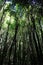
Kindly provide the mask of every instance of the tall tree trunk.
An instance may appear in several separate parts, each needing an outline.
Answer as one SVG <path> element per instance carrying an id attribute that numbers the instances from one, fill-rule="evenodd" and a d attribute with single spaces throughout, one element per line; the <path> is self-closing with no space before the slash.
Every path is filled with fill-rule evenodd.
<path id="1" fill-rule="evenodd" d="M 16 35 L 17 37 L 18 27 L 18 22 L 17 21 L 15 30 L 15 35 L 13 40 L 14 48 L 14 52 L 13 61 L 13 65 L 16 65 L 17 63 L 17 52 L 16 54 L 17 49 L 16 42 L 17 44 Z M 17 20 L 18 20 L 17 18 L 16 22 Z"/>
<path id="2" fill-rule="evenodd" d="M 4 1 L 3 6 L 3 10 L 2 15 L 0 19 L 0 31 L 1 29 L 2 23 L 4 12 L 5 14 L 4 6 L 5 8 L 5 0 Z"/>
<path id="3" fill-rule="evenodd" d="M 1 60 L 0 64 L 3 65 L 3 62 L 7 52 L 8 47 L 7 46 L 7 40 L 9 28 L 9 24 L 8 27 L 8 29 L 7 30 L 5 39 L 4 44 L 3 52 L 2 53 Z"/>
<path id="4" fill-rule="evenodd" d="M 39 23 L 38 21 L 40 28 L 42 40 L 42 44 L 43 42 L 43 33 L 41 23 L 41 17 L 39 17 L 38 19 Z"/>
<path id="5" fill-rule="evenodd" d="M 38 59 L 40 63 L 38 64 L 43 64 L 41 63 L 42 59 L 42 50 L 41 49 L 39 37 L 36 31 L 36 29 L 35 20 L 33 16 L 31 16 L 31 20 L 33 24 L 33 35 L 35 43 L 36 51 L 37 51 Z M 37 48 L 37 43 L 35 37 L 37 38 L 38 43 L 38 47 Z M 39 52 L 38 50 L 39 47 Z M 35 35 L 36 33 L 36 36 Z M 40 58 L 39 59 L 39 57 L 40 57 Z"/>
<path id="6" fill-rule="evenodd" d="M 18 17 L 16 20 L 15 32 L 15 34 L 13 38 L 13 41 L 10 47 L 9 52 L 9 58 L 8 65 L 10 65 L 11 64 L 10 59 L 11 54 L 12 50 L 12 47 L 15 47 L 13 48 L 14 52 L 13 63 L 13 65 L 17 64 L 16 63 L 16 38 L 18 30 L 18 25 L 19 27 L 17 20 L 18 22 Z"/>
<path id="7" fill-rule="evenodd" d="M 34 54 L 35 54 L 33 49 L 34 49 L 33 45 L 33 41 L 32 36 L 31 26 L 29 24 L 29 41 L 31 49 L 30 57 L 31 61 L 31 65 L 36 65 L 37 63 L 36 64 L 36 59 Z"/>
<path id="8" fill-rule="evenodd" d="M 18 55 L 18 65 L 21 65 L 21 39 L 19 42 L 19 46 Z"/>
<path id="9" fill-rule="evenodd" d="M 22 57 L 22 65 L 25 65 L 26 61 L 25 63 L 25 54 L 26 56 L 25 47 L 26 42 L 25 39 L 25 35 L 23 33 L 23 48 L 22 52 L 23 56 Z"/>

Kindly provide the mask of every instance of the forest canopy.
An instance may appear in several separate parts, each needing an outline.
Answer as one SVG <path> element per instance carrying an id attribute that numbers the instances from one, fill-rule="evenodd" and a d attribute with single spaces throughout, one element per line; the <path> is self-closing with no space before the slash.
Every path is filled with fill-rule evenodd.
<path id="1" fill-rule="evenodd" d="M 0 0 L 0 65 L 43 65 L 43 0 Z"/>

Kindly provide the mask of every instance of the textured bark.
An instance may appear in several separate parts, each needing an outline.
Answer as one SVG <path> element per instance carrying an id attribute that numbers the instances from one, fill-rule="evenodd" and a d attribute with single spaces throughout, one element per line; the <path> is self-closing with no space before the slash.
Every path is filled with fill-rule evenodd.
<path id="1" fill-rule="evenodd" d="M 13 61 L 13 65 L 16 65 L 17 60 L 16 49 L 17 49 L 16 45 L 17 41 L 16 38 L 18 30 L 18 22 L 16 25 L 15 31 L 15 35 L 13 41 L 13 43 L 15 47 L 14 48 L 14 52 Z"/>
<path id="2" fill-rule="evenodd" d="M 9 58 L 8 65 L 10 65 L 11 64 L 10 59 L 11 54 L 12 50 L 12 47 L 15 47 L 13 48 L 14 52 L 13 63 L 13 65 L 17 64 L 16 63 L 16 38 L 18 30 L 18 21 L 17 23 L 18 17 L 16 20 L 15 32 L 15 34 L 13 38 L 13 41 L 10 47 L 9 52 Z"/>
<path id="3" fill-rule="evenodd" d="M 20 45 L 21 41 L 19 41 L 19 49 L 17 55 L 18 53 L 18 65 L 21 65 L 21 43 Z"/>
<path id="4" fill-rule="evenodd" d="M 26 54 L 25 49 L 25 45 L 26 43 L 25 38 L 25 34 L 23 34 L 23 46 L 22 55 L 23 53 L 22 60 L 22 65 L 26 65 L 25 62 L 26 64 L 25 59 Z"/>
<path id="5" fill-rule="evenodd" d="M 31 58 L 31 65 L 37 65 L 36 60 L 34 53 L 34 52 L 33 48 L 34 50 L 33 43 L 32 35 L 31 26 L 29 26 L 29 41 L 31 49 L 30 60 Z"/>
<path id="6" fill-rule="evenodd" d="M 41 49 L 39 37 L 36 31 L 36 29 L 35 20 L 33 16 L 32 16 L 31 20 L 33 24 L 33 35 L 35 43 L 35 45 L 36 49 L 39 62 L 39 64 L 43 65 L 42 64 L 42 50 Z M 38 48 L 37 46 L 37 42 L 38 40 Z M 36 37 L 35 39 L 35 35 L 36 33 Z M 37 41 L 36 40 L 37 37 Z M 38 49 L 39 47 L 39 51 Z"/>
<path id="7" fill-rule="evenodd" d="M 4 2 L 3 5 L 3 10 L 2 15 L 0 19 L 0 29 L 1 31 L 2 22 L 5 11 L 4 8 L 5 4 L 5 0 Z"/>
<path id="8" fill-rule="evenodd" d="M 6 56 L 8 47 L 7 44 L 8 33 L 9 29 L 9 25 L 8 24 L 8 29 L 7 30 L 5 39 L 4 44 L 3 52 L 2 52 L 0 64 L 3 65 L 3 63 L 5 56 Z"/>
<path id="9" fill-rule="evenodd" d="M 43 44 L 43 33 L 41 23 L 41 17 L 39 17 L 39 19 L 38 19 L 40 28 L 41 34 L 42 42 Z"/>

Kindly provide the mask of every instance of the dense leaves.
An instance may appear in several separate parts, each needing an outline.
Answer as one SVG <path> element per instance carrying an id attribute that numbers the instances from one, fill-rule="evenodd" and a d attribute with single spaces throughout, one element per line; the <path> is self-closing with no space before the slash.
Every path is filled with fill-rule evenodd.
<path id="1" fill-rule="evenodd" d="M 1 9 L 0 7 L 0 65 L 43 65 L 43 9 L 42 5 L 43 1 L 41 0 L 37 1 L 39 0 L 11 0 L 13 1 L 9 0 L 5 0 L 7 1 L 1 0 L 0 0 L 0 4 L 2 1 L 2 5 L 0 5 Z"/>

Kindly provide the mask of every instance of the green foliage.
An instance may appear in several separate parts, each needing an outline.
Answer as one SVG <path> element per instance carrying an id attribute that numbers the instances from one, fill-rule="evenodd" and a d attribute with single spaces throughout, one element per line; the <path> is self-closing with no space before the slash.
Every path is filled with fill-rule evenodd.
<path id="1" fill-rule="evenodd" d="M 2 40 L 1 44 L 2 44 L 1 48 L 2 46 L 1 50 L 2 50 L 1 52 L 2 54 L 0 57 L 2 58 L 1 60 L 5 59 L 4 60 L 3 62 L 5 63 L 7 61 L 9 64 L 10 60 L 12 63 L 12 58 L 14 54 L 15 57 L 13 59 L 15 59 L 13 63 L 14 65 L 14 62 L 18 62 L 16 63 L 19 65 L 21 64 L 19 62 L 23 63 L 20 65 L 26 65 L 24 64 L 28 65 L 32 65 L 33 62 L 33 65 L 35 65 L 36 62 L 37 62 L 37 63 L 36 65 L 42 65 L 40 64 L 39 63 L 42 59 L 40 61 L 39 58 L 40 59 L 39 56 L 42 58 L 41 56 L 42 56 L 41 52 L 40 51 L 41 48 L 43 53 L 43 46 L 42 48 L 43 38 L 43 16 L 40 15 L 39 10 L 40 6 L 37 5 L 37 6 L 28 5 L 28 7 L 20 5 L 19 3 L 18 3 L 14 5 L 10 4 L 6 4 L 1 8 L 0 13 L 0 17 L 1 21 L 0 26 L 1 27 L 0 32 L 1 30 L 0 36 Z M 5 51 L 3 51 L 3 47 L 4 46 L 5 48 L 4 47 Z M 4 10 L 4 14 L 3 14 L 3 10 Z M 6 60 L 6 59 L 7 57 L 8 61 Z M 2 14 L 3 16 L 2 18 Z M 6 55 L 2 55 L 4 54 Z M 4 57 L 3 58 L 2 57 L 2 56 Z M 38 62 L 37 61 L 38 58 L 38 61 Z M 0 1 L 1 3 L 1 0 Z M 3 44 L 4 42 L 4 45 Z M 10 58 L 11 56 L 11 59 Z"/>

